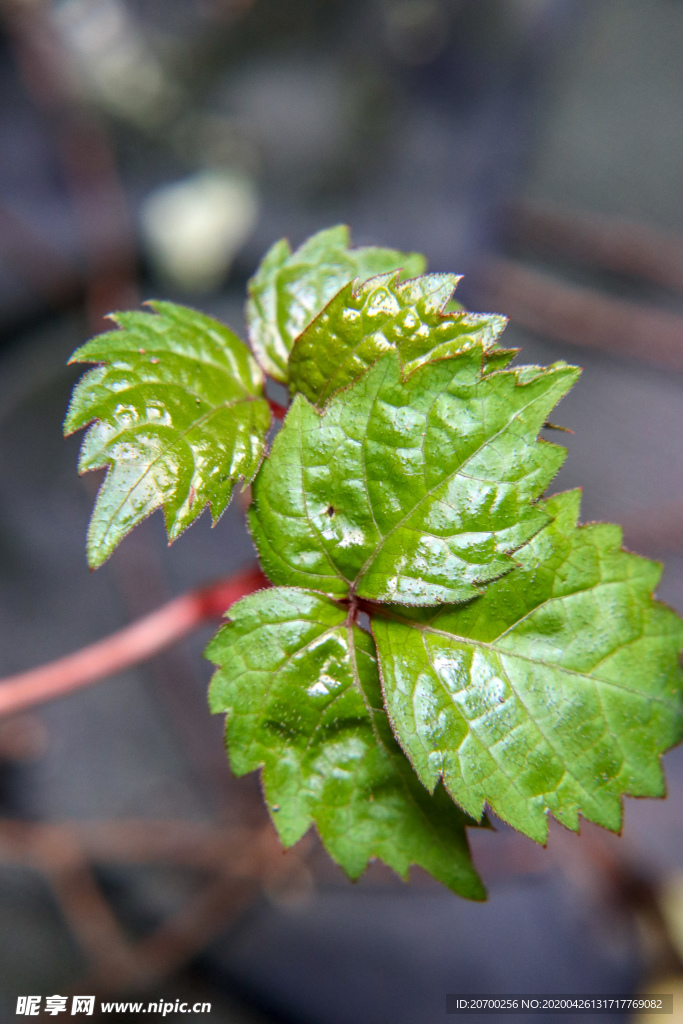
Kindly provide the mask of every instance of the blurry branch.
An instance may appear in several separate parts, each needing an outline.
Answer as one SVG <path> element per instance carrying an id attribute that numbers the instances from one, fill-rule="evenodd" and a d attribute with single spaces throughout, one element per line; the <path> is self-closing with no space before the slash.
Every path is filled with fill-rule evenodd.
<path id="1" fill-rule="evenodd" d="M 0 15 L 12 41 L 25 85 L 35 105 L 50 121 L 65 181 L 70 194 L 86 265 L 86 301 L 92 326 L 99 329 L 101 317 L 111 310 L 132 305 L 136 300 L 134 283 L 135 253 L 134 239 L 125 195 L 119 181 L 113 151 L 104 128 L 80 100 L 70 71 L 68 58 L 52 20 L 50 7 L 45 0 L 0 0 Z M 63 270 L 59 267 L 54 269 L 58 279 Z"/>
<path id="2" fill-rule="evenodd" d="M 514 207 L 507 218 L 506 233 L 510 240 L 540 253 L 561 255 L 573 260 L 603 268 L 612 272 L 648 281 L 674 291 L 683 292 L 683 242 L 679 237 L 648 226 L 598 214 L 567 210 L 551 205 L 528 203 L 521 203 Z"/>
<path id="3" fill-rule="evenodd" d="M 264 890 L 296 892 L 304 879 L 311 885 L 310 874 L 304 863 L 311 846 L 306 839 L 285 854 L 272 826 L 239 828 L 184 821 L 131 820 L 51 825 L 0 820 L 0 862 L 21 864 L 40 871 L 50 883 L 70 929 L 87 958 L 89 976 L 78 984 L 99 992 L 148 988 L 173 974 L 218 935 Z M 209 875 L 199 892 L 143 938 L 132 942 L 116 919 L 97 880 L 92 864 L 164 864 L 201 870 Z"/>
<path id="4" fill-rule="evenodd" d="M 271 824 L 247 827 L 178 820 L 126 819 L 115 821 L 39 824 L 0 819 L 0 863 L 15 863 L 41 872 L 53 889 L 68 926 L 87 958 L 89 977 L 79 980 L 80 991 L 110 992 L 150 988 L 172 975 L 231 925 L 262 894 L 291 903 L 306 898 L 314 886 L 315 845 L 310 835 L 285 853 Z M 663 890 L 659 880 L 642 869 L 636 857 L 624 851 L 624 840 L 583 822 L 581 836 L 554 827 L 549 848 L 544 850 L 519 834 L 504 830 L 496 835 L 495 860 L 503 877 L 545 871 L 555 862 L 581 894 L 581 905 L 594 904 L 602 925 L 625 941 L 637 938 L 642 962 L 647 974 L 682 973 L 683 964 L 662 908 Z M 204 874 L 205 880 L 194 895 L 140 939 L 129 938 L 115 916 L 98 881 L 95 868 L 109 865 L 161 865 Z M 489 860 L 487 874 L 496 866 Z"/>
<path id="5" fill-rule="evenodd" d="M 117 974 L 128 973 L 135 969 L 135 963 L 124 934 L 113 913 L 79 844 L 67 829 L 46 826 L 31 830 L 31 826 L 18 825 L 23 832 L 21 846 L 24 856 L 23 863 L 27 863 L 44 874 L 58 902 L 73 936 L 84 951 L 91 970 L 110 969 Z"/>
<path id="6" fill-rule="evenodd" d="M 183 637 L 203 623 L 220 617 L 233 602 L 268 583 L 259 569 L 252 569 L 231 578 L 188 593 L 171 601 L 156 611 L 106 638 L 75 653 L 36 669 L 0 680 L 0 715 L 14 713 L 40 703 L 60 697 L 147 659 Z"/>
<path id="7" fill-rule="evenodd" d="M 498 259 L 488 263 L 484 274 L 477 284 L 478 298 L 484 304 L 509 316 L 513 322 L 547 337 L 571 344 L 599 349 L 618 355 L 635 357 L 679 371 L 683 371 L 683 317 L 628 301 L 606 296 L 588 288 L 565 284 L 547 275 L 507 259 Z"/>
<path id="8" fill-rule="evenodd" d="M 86 982 L 96 989 L 129 988 L 132 984 L 137 988 L 149 988 L 173 974 L 224 930 L 255 901 L 259 891 L 254 882 L 232 881 L 220 875 L 213 882 L 209 882 L 182 910 L 158 927 L 151 935 L 134 945 L 135 971 L 128 978 L 120 977 L 117 984 L 113 985 L 109 970 L 95 974 Z"/>

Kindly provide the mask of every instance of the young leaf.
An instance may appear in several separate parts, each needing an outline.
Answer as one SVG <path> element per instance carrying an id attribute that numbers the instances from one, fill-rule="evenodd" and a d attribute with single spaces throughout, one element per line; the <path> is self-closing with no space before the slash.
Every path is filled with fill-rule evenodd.
<path id="1" fill-rule="evenodd" d="M 252 595 L 230 608 L 231 623 L 223 627 L 208 647 L 207 656 L 220 667 L 210 686 L 211 711 L 227 713 L 226 736 L 233 769 L 239 775 L 261 767 L 265 797 L 284 845 L 293 845 L 314 821 L 327 851 L 354 879 L 360 875 L 371 858 L 379 857 L 405 877 L 411 864 L 419 864 L 460 895 L 483 899 L 484 889 L 470 861 L 464 825 L 477 825 L 456 807 L 441 788 L 431 796 L 421 784 L 393 737 L 382 704 L 372 637 L 347 622 L 347 609 L 317 593 L 293 589 L 273 589 Z"/>
<path id="2" fill-rule="evenodd" d="M 483 348 L 480 344 L 458 356 L 420 367 L 403 383 L 396 353 L 388 352 L 352 387 L 333 398 L 322 414 L 298 395 L 256 480 L 249 522 L 265 571 L 276 584 L 306 586 L 340 598 L 352 593 L 370 600 L 420 605 L 467 600 L 479 593 L 481 585 L 508 571 L 516 564 L 510 555 L 547 523 L 550 515 L 535 502 L 560 467 L 566 450 L 535 439 L 549 413 L 577 379 L 578 369 L 562 364 L 482 375 Z"/>
<path id="3" fill-rule="evenodd" d="M 683 706 L 679 653 L 683 644 L 683 622 L 671 611 L 651 598 L 661 567 L 620 549 L 621 529 L 605 523 L 576 528 L 580 492 L 557 495 L 545 505 L 553 521 L 516 555 L 521 567 L 493 584 L 468 605 L 418 612 L 396 607 L 389 618 L 372 616 L 387 707 L 395 732 L 424 784 L 430 788 L 441 777 L 456 802 L 474 817 L 481 815 L 486 802 L 504 820 L 538 841 L 546 840 L 549 812 L 570 829 L 578 829 L 580 815 L 618 832 L 622 818 L 621 795 L 664 796 L 660 754 L 682 738 Z"/>
<path id="4" fill-rule="evenodd" d="M 279 381 L 287 383 L 289 354 L 295 339 L 345 284 L 357 278 L 361 280 L 401 268 L 405 277 L 414 277 L 425 270 L 425 258 L 419 254 L 374 247 L 350 248 L 349 229 L 342 225 L 316 233 L 293 253 L 286 239 L 279 241 L 269 250 L 248 286 L 249 296 L 246 311 L 250 342 L 255 355 L 266 372 Z"/>
<path id="5" fill-rule="evenodd" d="M 88 533 L 88 561 L 93 568 L 103 563 L 127 533 L 155 509 L 163 505 L 169 540 L 173 540 L 210 504 L 214 522 L 227 506 L 234 483 L 241 478 L 249 482 L 260 465 L 270 421 L 269 407 L 262 395 L 262 374 L 248 350 L 230 330 L 212 318 L 168 302 L 152 302 L 155 313 L 137 312 L 117 313 L 113 318 L 121 329 L 99 335 L 75 352 L 71 361 L 102 363 L 85 374 L 75 389 L 64 426 L 67 434 L 91 424 L 84 440 L 79 465 L 80 472 L 110 467 L 96 502 Z"/>
<path id="6" fill-rule="evenodd" d="M 355 381 L 389 349 L 396 348 L 404 378 L 425 362 L 447 357 L 479 343 L 489 350 L 505 327 L 506 318 L 498 315 L 473 314 L 463 311 L 446 314 L 444 310 L 459 280 L 454 274 L 429 274 L 401 283 L 396 273 L 388 273 L 374 278 L 354 288 L 354 281 L 346 285 L 296 340 L 289 359 L 290 390 L 300 391 L 316 405 L 323 406 L 333 394 Z"/>

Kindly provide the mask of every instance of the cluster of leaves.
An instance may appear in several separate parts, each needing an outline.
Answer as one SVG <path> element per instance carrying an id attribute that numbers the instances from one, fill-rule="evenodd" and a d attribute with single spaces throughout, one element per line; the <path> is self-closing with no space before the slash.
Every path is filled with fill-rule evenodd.
<path id="1" fill-rule="evenodd" d="M 227 743 L 236 774 L 262 769 L 265 796 L 284 844 L 294 844 L 314 822 L 328 851 L 354 878 L 377 856 L 404 875 L 417 863 L 461 895 L 483 899 L 483 888 L 469 857 L 465 828 L 485 824 L 485 807 L 539 842 L 546 839 L 549 814 L 576 830 L 581 816 L 619 831 L 623 795 L 663 796 L 661 756 L 683 733 L 683 695 L 679 663 L 683 622 L 652 597 L 660 567 L 622 550 L 620 528 L 605 524 L 578 526 L 579 492 L 542 497 L 565 457 L 565 450 L 538 437 L 552 409 L 574 384 L 579 370 L 566 364 L 509 367 L 515 352 L 497 345 L 505 318 L 468 313 L 451 299 L 458 277 L 425 273 L 423 257 L 385 249 L 349 247 L 348 231 L 341 227 L 318 233 L 293 254 L 285 240 L 273 245 L 250 284 L 247 316 L 253 356 L 230 330 L 205 315 L 168 303 L 114 317 L 121 329 L 97 337 L 72 358 L 97 363 L 76 387 L 65 427 L 70 431 L 88 425 L 80 469 L 110 467 L 92 518 L 88 542 L 90 564 L 101 564 L 129 529 L 157 507 L 163 507 L 171 541 L 210 504 L 214 520 L 225 510 L 234 483 L 254 481 L 249 524 L 264 569 L 274 586 L 239 601 L 206 652 L 218 668 L 211 685 L 211 708 L 227 715 Z M 294 400 L 264 462 L 271 413 L 264 395 L 264 373 L 289 386 Z"/>

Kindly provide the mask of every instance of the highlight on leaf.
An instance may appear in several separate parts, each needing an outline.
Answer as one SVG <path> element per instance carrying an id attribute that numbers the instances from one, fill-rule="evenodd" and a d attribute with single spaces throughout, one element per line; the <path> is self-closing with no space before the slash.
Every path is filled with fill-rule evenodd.
<path id="1" fill-rule="evenodd" d="M 290 390 L 304 394 L 313 404 L 323 407 L 333 394 L 354 382 L 387 351 L 396 349 L 404 378 L 424 363 L 451 356 L 480 343 L 486 352 L 492 349 L 506 324 L 506 318 L 498 315 L 469 313 L 461 308 L 456 312 L 445 311 L 460 278 L 453 274 L 428 274 L 401 283 L 395 271 L 371 279 L 360 284 L 349 281 L 295 341 L 289 360 Z M 514 352 L 502 353 L 499 349 L 499 358 L 511 359 Z"/>
<path id="2" fill-rule="evenodd" d="M 663 796 L 665 790 L 660 756 L 683 737 L 683 701 L 679 655 L 683 642 L 683 622 L 674 612 L 651 598 L 661 572 L 659 565 L 621 549 L 621 528 L 607 523 L 577 527 L 580 493 L 576 491 L 558 495 L 544 504 L 551 522 L 517 553 L 519 568 L 488 586 L 483 594 L 465 605 L 416 610 L 395 606 L 388 616 L 372 614 L 386 705 L 397 737 L 423 783 L 430 789 L 441 778 L 454 800 L 473 817 L 481 814 L 485 805 L 516 828 L 542 843 L 547 837 L 549 814 L 576 831 L 580 815 L 617 832 L 622 826 L 622 796 Z"/>
<path id="3" fill-rule="evenodd" d="M 480 593 L 482 586 L 516 566 L 514 553 L 549 521 L 549 513 L 536 502 L 563 463 L 566 449 L 536 438 L 550 412 L 576 381 L 579 371 L 565 364 L 485 373 L 485 349 L 480 342 L 450 358 L 423 365 L 403 382 L 396 352 L 388 352 L 349 389 L 332 398 L 322 413 L 298 395 L 254 483 L 249 523 L 265 571 L 275 584 L 310 587 L 338 598 L 352 595 L 375 601 L 422 605 L 468 600 Z"/>
<path id="4" fill-rule="evenodd" d="M 67 434 L 88 426 L 80 454 L 79 472 L 109 468 L 97 498 L 88 533 L 88 561 L 93 568 L 103 563 L 126 534 L 154 510 L 163 507 L 169 540 L 173 541 L 209 505 L 215 522 L 227 506 L 233 486 L 239 479 L 250 482 L 262 461 L 271 416 L 263 393 L 263 375 L 250 353 L 234 333 L 214 319 L 183 306 L 157 301 L 148 303 L 155 312 L 123 312 L 112 316 L 119 329 L 101 334 L 77 350 L 70 361 L 101 364 L 85 374 L 74 390 L 64 427 Z"/>
<path id="5" fill-rule="evenodd" d="M 262 368 L 277 381 L 287 384 L 289 355 L 295 340 L 343 286 L 356 279 L 363 281 L 388 271 L 401 270 L 403 277 L 415 277 L 425 270 L 425 258 L 420 254 L 375 247 L 350 248 L 349 227 L 340 225 L 319 232 L 307 240 L 300 248 L 293 252 L 287 240 L 283 239 L 273 245 L 264 258 L 248 286 L 249 295 L 246 310 L 250 344 Z"/>
<path id="6" fill-rule="evenodd" d="M 478 823 L 459 810 L 440 786 L 430 795 L 422 785 L 392 735 L 383 706 L 372 637 L 349 621 L 348 609 L 322 595 L 292 588 L 278 588 L 253 594 L 230 609 L 230 620 L 210 643 L 206 656 L 220 667 L 210 685 L 210 706 L 214 712 L 226 714 L 226 740 L 233 769 L 237 775 L 261 768 L 266 805 L 279 808 L 271 817 L 285 846 L 295 844 L 314 822 L 327 851 L 353 879 L 359 877 L 371 858 L 380 858 L 406 878 L 411 864 L 420 865 L 458 894 L 478 900 L 486 894 L 470 859 L 465 829 Z"/>

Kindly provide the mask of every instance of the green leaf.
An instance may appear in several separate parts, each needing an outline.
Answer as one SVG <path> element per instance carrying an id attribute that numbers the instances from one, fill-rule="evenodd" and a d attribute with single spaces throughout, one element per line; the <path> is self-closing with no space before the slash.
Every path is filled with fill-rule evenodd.
<path id="1" fill-rule="evenodd" d="M 487 804 L 511 825 L 539 841 L 546 840 L 549 812 L 570 829 L 579 828 L 579 814 L 617 832 L 622 822 L 621 796 L 664 796 L 660 755 L 683 735 L 683 707 L 679 653 L 683 644 L 683 622 L 671 611 L 651 598 L 660 575 L 660 566 L 621 550 L 621 529 L 606 523 L 576 528 L 580 492 L 557 495 L 545 507 L 554 520 L 517 554 L 521 567 L 489 586 L 484 594 L 467 605 L 413 612 L 395 606 L 389 619 L 373 614 L 372 626 L 377 645 L 387 708 L 398 738 L 424 784 L 431 788 L 440 777 L 456 802 L 476 818 Z"/>
<path id="2" fill-rule="evenodd" d="M 341 225 L 316 233 L 293 253 L 286 239 L 279 241 L 269 250 L 248 286 L 249 296 L 246 309 L 250 344 L 263 369 L 276 380 L 286 383 L 288 379 L 287 365 L 290 351 L 296 338 L 345 284 L 357 278 L 361 280 L 401 268 L 405 276 L 410 277 L 423 273 L 426 259 L 419 254 L 374 247 L 350 248 L 349 229 Z"/>
<path id="3" fill-rule="evenodd" d="M 382 704 L 372 637 L 347 621 L 347 609 L 321 595 L 295 589 L 272 589 L 245 598 L 230 609 L 231 622 L 220 630 L 209 646 L 207 656 L 220 667 L 210 686 L 211 711 L 227 713 L 226 735 L 232 766 L 238 776 L 261 767 L 265 797 L 284 845 L 296 843 L 314 821 L 328 853 L 355 879 L 372 858 L 379 857 L 405 877 L 411 864 L 419 864 L 456 892 L 476 900 L 484 897 L 484 889 L 470 861 L 464 825 L 477 825 L 456 807 L 441 788 L 431 796 L 418 780 L 392 735 Z"/>
<path id="4" fill-rule="evenodd" d="M 377 276 L 356 287 L 352 281 L 346 285 L 296 340 L 289 359 L 290 388 L 292 392 L 300 391 L 316 405 L 323 406 L 335 392 L 354 382 L 387 351 L 393 348 L 397 350 L 404 378 L 425 362 L 447 357 L 481 342 L 489 350 L 505 327 L 506 318 L 498 315 L 471 314 L 463 310 L 446 314 L 444 310 L 459 280 L 454 274 L 429 274 L 401 283 L 396 272 Z"/>
<path id="5" fill-rule="evenodd" d="M 173 540 L 210 505 L 215 522 L 228 504 L 233 485 L 241 478 L 249 482 L 261 463 L 271 414 L 262 393 L 262 373 L 239 338 L 219 322 L 190 309 L 167 302 L 151 302 L 156 314 L 144 312 L 119 313 L 112 317 L 121 329 L 101 334 L 75 352 L 71 361 L 102 363 L 84 375 L 74 391 L 65 423 L 66 434 L 92 424 L 84 439 L 79 466 L 80 472 L 110 467 L 98 496 L 88 532 L 88 561 L 93 568 L 103 563 L 126 534 L 153 511 L 163 505 L 169 540 Z"/>
<path id="6" fill-rule="evenodd" d="M 468 600 L 480 592 L 480 586 L 508 571 L 516 564 L 510 555 L 548 522 L 548 513 L 534 502 L 561 466 L 566 450 L 536 438 L 550 411 L 576 380 L 579 370 L 564 364 L 482 374 L 483 347 L 479 345 L 452 358 L 420 367 L 403 383 L 396 354 L 389 351 L 352 387 L 333 398 L 322 414 L 298 395 L 255 482 L 249 522 L 265 571 L 276 584 L 307 586 L 338 598 L 353 594 L 371 600 L 419 605 Z"/>

